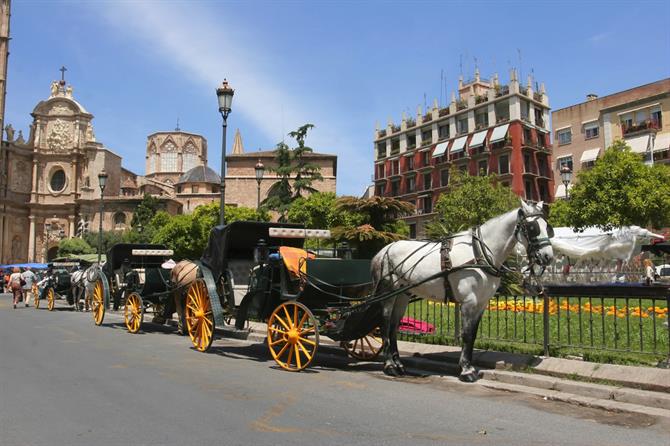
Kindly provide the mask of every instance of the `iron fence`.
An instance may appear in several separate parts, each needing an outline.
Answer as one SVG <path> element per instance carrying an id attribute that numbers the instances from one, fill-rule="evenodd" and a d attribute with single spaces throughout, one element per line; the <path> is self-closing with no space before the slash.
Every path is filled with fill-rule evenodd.
<path id="1" fill-rule="evenodd" d="M 542 297 L 496 295 L 489 303 L 480 322 L 477 339 L 479 343 L 498 343 L 521 344 L 547 356 L 561 352 L 571 352 L 577 354 L 589 351 L 629 353 L 670 360 L 670 328 L 668 324 L 668 308 L 670 304 L 670 288 L 661 286 L 571 285 L 547 286 Z M 417 342 L 441 344 L 460 344 L 459 308 L 455 303 L 436 303 L 424 300 L 418 300 L 411 303 L 401 325 L 399 339 Z"/>

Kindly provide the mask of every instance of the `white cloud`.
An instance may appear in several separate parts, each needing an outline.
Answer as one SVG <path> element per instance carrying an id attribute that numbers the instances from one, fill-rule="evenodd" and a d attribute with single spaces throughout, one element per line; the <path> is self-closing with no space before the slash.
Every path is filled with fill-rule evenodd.
<path id="1" fill-rule="evenodd" d="M 360 145 L 352 144 L 342 131 L 347 126 L 339 121 L 338 116 L 346 116 L 344 112 L 322 107 L 324 103 L 333 104 L 328 98 L 318 97 L 306 98 L 302 91 L 287 91 L 277 70 L 263 66 L 263 49 L 252 43 L 236 41 L 234 18 L 222 16 L 226 8 L 214 8 L 215 4 L 208 4 L 209 8 L 194 8 L 193 4 L 183 4 L 160 2 L 138 2 L 118 3 L 114 2 L 100 10 L 115 29 L 134 38 L 166 63 L 175 66 L 181 70 L 186 78 L 190 77 L 204 88 L 213 90 L 220 85 L 224 74 L 235 89 L 235 113 L 243 114 L 272 144 L 288 131 L 308 122 L 318 125 L 310 139 L 310 145 L 339 155 L 338 183 L 345 182 L 344 193 L 358 193 L 369 177 L 368 168 L 360 169 L 368 163 L 367 157 L 360 155 Z M 349 164 L 356 169 L 346 169 Z"/>

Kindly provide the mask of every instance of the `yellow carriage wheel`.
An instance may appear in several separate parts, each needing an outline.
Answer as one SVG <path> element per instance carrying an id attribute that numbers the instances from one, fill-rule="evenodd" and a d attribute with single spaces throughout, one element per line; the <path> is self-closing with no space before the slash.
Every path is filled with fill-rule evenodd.
<path id="1" fill-rule="evenodd" d="M 358 339 L 341 343 L 347 354 L 353 358 L 360 360 L 369 361 L 375 359 L 381 352 L 383 344 L 379 327 L 377 327 L 371 331 L 368 335 Z"/>
<path id="2" fill-rule="evenodd" d="M 55 306 L 55 295 L 54 288 L 50 287 L 47 292 L 47 308 L 49 311 L 53 311 Z"/>
<path id="3" fill-rule="evenodd" d="M 140 330 L 143 320 L 143 306 L 142 299 L 138 293 L 132 293 L 125 299 L 124 312 L 124 320 L 129 332 L 136 333 Z"/>
<path id="4" fill-rule="evenodd" d="M 104 286 L 102 282 L 103 278 L 98 278 L 95 283 L 92 293 L 92 311 L 94 319 L 95 324 L 99 326 L 103 323 L 105 312 Z"/>
<path id="5" fill-rule="evenodd" d="M 189 287 L 187 291 L 186 298 L 185 318 L 189 335 L 193 344 L 196 349 L 203 352 L 209 349 L 213 341 L 215 324 L 209 294 L 205 282 L 201 279 L 196 279 Z"/>
<path id="6" fill-rule="evenodd" d="M 304 304 L 294 301 L 290 301 L 281 304 L 274 310 L 268 321 L 268 330 L 267 343 L 272 356 L 279 366 L 288 371 L 299 371 L 309 366 L 315 356 L 319 342 L 317 322 L 310 310 Z"/>

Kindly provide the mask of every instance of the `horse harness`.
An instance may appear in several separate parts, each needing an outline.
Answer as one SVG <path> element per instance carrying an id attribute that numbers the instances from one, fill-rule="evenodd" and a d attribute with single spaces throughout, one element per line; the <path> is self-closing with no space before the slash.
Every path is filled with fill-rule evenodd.
<path id="1" fill-rule="evenodd" d="M 482 270 L 487 274 L 496 277 L 500 277 L 506 272 L 512 271 L 503 265 L 497 267 L 490 255 L 491 251 L 482 239 L 481 226 L 477 225 L 470 230 L 472 242 L 473 258 L 461 265 L 454 267 L 450 256 L 453 245 L 454 236 L 449 236 L 441 241 L 440 252 L 441 267 L 444 280 L 445 294 L 445 302 L 454 297 L 454 292 L 448 279 L 449 274 L 462 269 L 476 268 Z M 554 236 L 554 229 L 547 222 L 547 237 L 539 237 L 541 232 L 537 220 L 530 221 L 526 218 L 535 217 L 547 218 L 544 213 L 539 212 L 526 215 L 519 209 L 514 235 L 519 242 L 519 235 L 523 235 L 526 239 L 528 246 L 528 254 L 530 275 L 535 274 L 532 266 L 536 263 L 538 250 L 551 245 L 550 239 Z M 540 274 L 544 271 L 544 266 Z"/>

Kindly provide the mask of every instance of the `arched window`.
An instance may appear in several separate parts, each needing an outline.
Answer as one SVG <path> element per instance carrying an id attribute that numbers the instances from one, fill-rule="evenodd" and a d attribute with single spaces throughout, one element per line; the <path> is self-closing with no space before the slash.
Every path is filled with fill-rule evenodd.
<path id="1" fill-rule="evenodd" d="M 114 228 L 118 230 L 121 229 L 125 229 L 126 227 L 126 215 L 122 212 L 118 212 L 114 215 L 113 219 L 114 223 Z"/>
<path id="2" fill-rule="evenodd" d="M 188 143 L 184 149 L 182 156 L 182 168 L 183 172 L 186 172 L 198 165 L 199 158 L 197 153 L 197 149 L 193 145 L 192 143 Z"/>
<path id="3" fill-rule="evenodd" d="M 177 154 L 176 147 L 173 142 L 168 142 L 162 147 L 161 160 L 161 172 L 177 172 Z"/>

